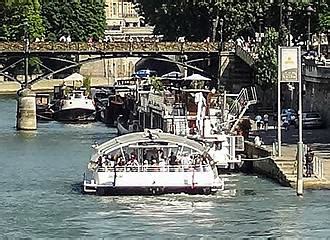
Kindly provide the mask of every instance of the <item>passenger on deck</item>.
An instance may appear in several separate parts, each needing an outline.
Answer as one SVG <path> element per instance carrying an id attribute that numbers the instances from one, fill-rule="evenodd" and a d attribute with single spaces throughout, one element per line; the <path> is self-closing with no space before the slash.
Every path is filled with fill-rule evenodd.
<path id="1" fill-rule="evenodd" d="M 101 157 L 100 155 L 97 161 L 98 167 L 102 167 L 103 165 L 102 155 Z"/>
<path id="2" fill-rule="evenodd" d="M 165 161 L 164 155 L 164 151 L 160 149 L 160 150 L 157 151 L 158 155 L 158 162 L 163 161 Z"/>
<path id="3" fill-rule="evenodd" d="M 177 165 L 177 157 L 173 154 L 175 153 L 171 152 L 169 164 L 172 165 Z"/>

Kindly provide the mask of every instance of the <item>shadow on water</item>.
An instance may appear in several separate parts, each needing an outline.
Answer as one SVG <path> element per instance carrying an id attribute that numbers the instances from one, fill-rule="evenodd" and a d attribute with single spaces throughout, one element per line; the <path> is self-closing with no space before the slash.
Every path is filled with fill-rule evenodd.
<path id="1" fill-rule="evenodd" d="M 71 191 L 69 191 L 73 194 L 79 194 L 79 195 L 83 194 L 82 187 L 82 182 L 79 182 L 71 184 Z"/>
<path id="2" fill-rule="evenodd" d="M 257 194 L 256 193 L 253 189 L 244 189 L 243 191 L 243 195 L 249 196 L 253 196 Z"/>

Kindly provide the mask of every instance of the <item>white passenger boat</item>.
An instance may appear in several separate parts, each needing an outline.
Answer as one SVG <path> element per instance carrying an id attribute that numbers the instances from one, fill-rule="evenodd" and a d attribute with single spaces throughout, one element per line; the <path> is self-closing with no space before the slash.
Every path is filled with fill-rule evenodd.
<path id="1" fill-rule="evenodd" d="M 83 192 L 101 195 L 155 195 L 173 193 L 202 194 L 211 194 L 224 189 L 224 182 L 218 175 L 216 168 L 213 164 L 210 157 L 203 146 L 197 142 L 183 137 L 167 133 L 164 133 L 160 130 L 147 130 L 140 132 L 131 133 L 117 137 L 102 144 L 93 146 L 94 150 L 83 180 Z"/>
<path id="2" fill-rule="evenodd" d="M 73 90 L 68 97 L 59 100 L 58 106 L 54 112 L 53 116 L 54 120 L 61 121 L 94 121 L 95 117 L 96 109 L 92 99 L 89 98 L 85 95 L 83 90 Z"/>

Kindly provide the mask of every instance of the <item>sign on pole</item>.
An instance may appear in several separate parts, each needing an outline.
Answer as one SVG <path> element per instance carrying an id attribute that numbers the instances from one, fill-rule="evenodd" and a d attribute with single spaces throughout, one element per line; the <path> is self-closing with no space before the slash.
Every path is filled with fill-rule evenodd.
<path id="1" fill-rule="evenodd" d="M 299 47 L 280 47 L 279 50 L 279 64 L 280 72 L 279 70 L 280 75 L 279 78 L 280 82 L 287 82 L 285 83 L 294 82 L 300 82 L 300 74 L 298 74 L 300 70 L 300 63 L 299 65 L 300 59 L 300 51 Z"/>
<path id="2" fill-rule="evenodd" d="M 296 189 L 299 196 L 303 195 L 303 146 L 302 117 L 302 92 L 301 69 L 301 51 L 300 47 L 279 47 L 278 63 L 278 140 L 279 156 L 281 156 L 281 116 L 280 118 L 281 110 L 281 105 L 280 101 L 281 97 L 281 91 L 280 84 L 284 83 L 299 82 L 299 97 L 298 110 L 299 130 L 298 151 L 297 178 Z"/>
<path id="3" fill-rule="evenodd" d="M 298 82 L 301 80 L 299 79 L 300 63 L 299 65 L 300 60 L 299 47 L 280 47 L 279 57 L 280 63 L 279 65 L 280 69 L 280 82 L 287 82 L 285 83 L 294 82 Z"/>

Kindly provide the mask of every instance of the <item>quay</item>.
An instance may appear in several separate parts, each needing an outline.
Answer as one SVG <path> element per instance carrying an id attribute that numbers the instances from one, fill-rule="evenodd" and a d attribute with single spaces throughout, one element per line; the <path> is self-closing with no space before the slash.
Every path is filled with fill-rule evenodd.
<path id="1" fill-rule="evenodd" d="M 34 92 L 43 93 L 52 93 L 54 88 L 54 86 L 59 86 L 63 84 L 65 82 L 66 84 L 71 86 L 75 84 L 72 83 L 78 84 L 76 80 L 55 79 L 49 80 L 44 79 L 36 83 L 31 86 L 31 90 Z M 17 91 L 21 89 L 21 84 L 17 82 L 13 81 L 0 81 L 0 95 L 14 95 L 18 92 Z M 107 83 L 109 83 L 107 79 L 97 78 L 92 78 L 91 81 L 91 87 L 104 86 L 109 84 Z"/>
<path id="2" fill-rule="evenodd" d="M 247 160 L 245 163 L 250 171 L 272 179 L 283 186 L 296 188 L 297 174 L 297 144 L 294 144 L 294 140 L 288 143 L 282 144 L 282 156 L 276 156 L 276 150 L 273 145 L 271 139 L 275 139 L 276 131 L 269 131 L 269 133 L 264 132 L 259 135 L 264 135 L 265 144 L 259 147 L 249 140 L 245 141 L 245 155 Z M 304 177 L 303 180 L 304 189 L 318 190 L 321 189 L 330 189 L 330 144 L 313 144 L 312 141 L 307 144 L 312 147 L 314 154 L 313 169 L 313 173 L 312 177 Z M 320 129 L 323 133 L 326 132 L 324 137 L 326 138 L 330 131 L 327 129 Z M 295 131 L 294 129 L 289 131 Z M 317 132 L 316 135 L 320 135 Z"/>

